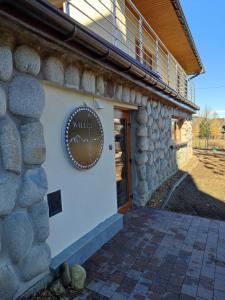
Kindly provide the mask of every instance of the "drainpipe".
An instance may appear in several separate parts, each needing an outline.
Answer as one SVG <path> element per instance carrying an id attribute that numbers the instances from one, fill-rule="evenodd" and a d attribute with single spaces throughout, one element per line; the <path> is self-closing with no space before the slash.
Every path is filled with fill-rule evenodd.
<path id="1" fill-rule="evenodd" d="M 188 82 L 189 81 L 195 78 L 201 74 L 202 73 L 197 73 L 192 76 L 188 78 Z"/>

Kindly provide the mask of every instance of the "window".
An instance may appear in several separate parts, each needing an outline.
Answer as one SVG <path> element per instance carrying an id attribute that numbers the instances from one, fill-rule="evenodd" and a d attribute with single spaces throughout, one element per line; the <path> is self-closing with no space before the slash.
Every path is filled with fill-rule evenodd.
<path id="1" fill-rule="evenodd" d="M 181 140 L 181 134 L 182 120 L 181 120 L 177 118 L 172 118 L 171 123 L 172 121 L 171 128 L 171 132 L 172 140 L 176 142 L 180 142 Z"/>

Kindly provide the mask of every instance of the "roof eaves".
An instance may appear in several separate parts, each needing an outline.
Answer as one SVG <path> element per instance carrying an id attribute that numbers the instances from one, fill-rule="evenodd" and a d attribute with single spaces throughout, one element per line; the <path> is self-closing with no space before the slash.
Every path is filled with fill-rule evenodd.
<path id="1" fill-rule="evenodd" d="M 196 46 L 192 35 L 189 27 L 185 16 L 179 0 L 171 0 L 172 4 L 177 15 L 179 21 L 187 37 L 191 47 L 197 60 L 199 65 L 201 69 L 201 74 L 205 72 L 204 66 L 203 65 L 199 54 Z"/>

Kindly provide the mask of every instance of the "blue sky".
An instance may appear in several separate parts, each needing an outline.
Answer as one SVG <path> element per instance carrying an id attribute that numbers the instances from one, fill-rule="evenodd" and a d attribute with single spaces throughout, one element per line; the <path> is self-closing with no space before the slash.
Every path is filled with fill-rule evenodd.
<path id="1" fill-rule="evenodd" d="M 225 117 L 225 0 L 216 0 L 212 1 L 208 0 L 180 0 L 183 9 L 190 28 L 198 50 L 200 54 L 203 64 L 206 70 L 205 74 L 199 76 L 194 80 L 196 88 L 196 102 L 203 110 L 206 105 L 213 111 L 217 111 L 220 117 Z"/>

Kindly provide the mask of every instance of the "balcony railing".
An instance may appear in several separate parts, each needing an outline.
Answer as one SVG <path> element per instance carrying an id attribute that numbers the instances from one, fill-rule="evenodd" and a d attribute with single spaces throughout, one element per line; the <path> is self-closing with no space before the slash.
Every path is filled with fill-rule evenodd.
<path id="1" fill-rule="evenodd" d="M 63 4 L 63 10 L 74 19 L 90 29 L 129 55 L 137 60 L 151 70 L 157 73 L 166 84 L 178 92 L 182 96 L 194 102 L 195 100 L 194 86 L 188 82 L 188 78 L 183 69 L 166 47 L 136 7 L 131 0 L 65 0 Z"/>

